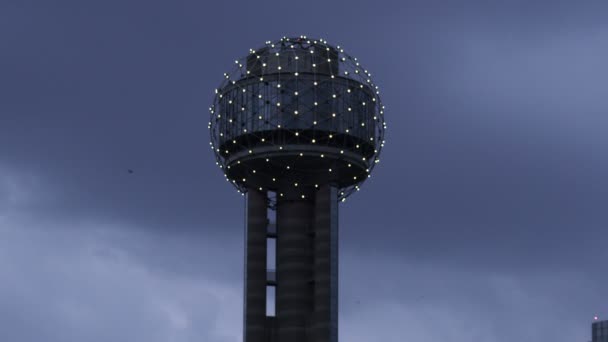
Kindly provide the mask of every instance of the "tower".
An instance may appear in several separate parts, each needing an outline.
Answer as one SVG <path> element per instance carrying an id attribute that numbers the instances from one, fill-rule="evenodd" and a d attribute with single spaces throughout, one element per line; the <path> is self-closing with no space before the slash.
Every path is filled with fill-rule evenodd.
<path id="1" fill-rule="evenodd" d="M 384 144 L 384 109 L 380 101 L 378 87 L 371 81 L 371 74 L 339 46 L 332 46 L 322 39 L 312 39 L 302 36 L 267 42 L 262 48 L 250 50 L 247 56 L 236 61 L 233 72 L 226 73 L 210 108 L 210 144 L 216 156 L 216 163 L 229 181 L 246 197 L 244 342 L 338 342 L 338 203 L 345 200 L 370 175 Z M 276 315 L 267 315 L 266 308 L 273 289 Z M 276 265 L 267 265 L 273 248 L 276 252 Z"/>
<path id="2" fill-rule="evenodd" d="M 600 321 L 595 316 L 595 320 L 592 324 L 592 341 L 590 342 L 608 342 L 608 320 L 604 320 Z"/>

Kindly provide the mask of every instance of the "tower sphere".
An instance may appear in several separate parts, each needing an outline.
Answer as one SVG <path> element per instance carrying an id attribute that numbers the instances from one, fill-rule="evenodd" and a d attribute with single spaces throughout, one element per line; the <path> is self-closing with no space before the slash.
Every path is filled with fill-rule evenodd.
<path id="1" fill-rule="evenodd" d="M 235 61 L 233 71 L 224 74 L 224 79 L 215 92 L 215 97 L 211 107 L 209 125 L 211 140 L 210 144 L 215 154 L 217 163 L 229 181 L 242 193 L 249 188 L 282 192 L 296 192 L 300 189 L 311 189 L 326 183 L 336 185 L 340 190 L 339 199 L 343 199 L 356 190 L 371 173 L 384 145 L 384 108 L 380 100 L 378 87 L 372 81 L 371 74 L 353 57 L 345 53 L 341 46 L 332 46 L 322 39 L 314 39 L 301 36 L 296 38 L 285 38 L 275 41 L 267 41 L 263 47 L 250 50 L 248 55 Z"/>

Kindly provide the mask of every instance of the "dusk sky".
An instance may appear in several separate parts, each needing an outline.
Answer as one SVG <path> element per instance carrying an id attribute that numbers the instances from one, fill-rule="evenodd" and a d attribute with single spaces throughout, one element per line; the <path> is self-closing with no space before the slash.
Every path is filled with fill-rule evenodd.
<path id="1" fill-rule="evenodd" d="M 0 1 L 0 341 L 23 342 L 191 342 L 233 342 L 242 341 L 244 199 L 224 179 L 209 148 L 208 111 L 216 88 L 236 60 L 269 40 L 302 35 L 323 38 L 360 60 L 380 87 L 388 127 L 380 164 L 359 192 L 340 205 L 340 342 L 431 342 L 582 342 L 590 340 L 590 325 L 594 315 L 608 319 L 608 65 L 608 1 L 429 1 L 206 1 L 64 0 L 44 1 Z"/>

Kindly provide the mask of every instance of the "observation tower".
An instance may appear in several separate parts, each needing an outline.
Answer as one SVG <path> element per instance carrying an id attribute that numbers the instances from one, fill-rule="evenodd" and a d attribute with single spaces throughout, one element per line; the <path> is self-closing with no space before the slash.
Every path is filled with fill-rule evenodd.
<path id="1" fill-rule="evenodd" d="M 215 97 L 210 110 L 210 144 L 216 156 L 216 163 L 230 182 L 245 196 L 245 249 L 244 342 L 338 342 L 338 204 L 360 188 L 378 162 L 381 149 L 384 144 L 384 108 L 381 103 L 378 88 L 373 82 L 370 74 L 357 59 L 346 54 L 341 47 L 328 44 L 326 40 L 301 37 L 267 41 L 263 47 L 249 50 L 248 55 L 234 62 L 234 70 L 224 74 L 224 80 L 215 91 Z"/>

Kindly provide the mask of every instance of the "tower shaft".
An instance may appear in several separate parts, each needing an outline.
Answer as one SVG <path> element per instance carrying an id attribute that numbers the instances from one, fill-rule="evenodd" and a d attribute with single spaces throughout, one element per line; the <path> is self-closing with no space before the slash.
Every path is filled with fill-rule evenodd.
<path id="1" fill-rule="evenodd" d="M 304 199 L 286 193 L 285 197 L 278 198 L 276 205 L 276 232 L 269 229 L 270 223 L 267 217 L 268 207 L 267 194 L 251 189 L 247 192 L 245 303 L 244 342 L 337 342 L 338 316 L 338 191 L 335 186 L 325 185 L 316 190 L 309 189 Z M 269 279 L 267 267 L 267 239 L 276 237 L 276 279 Z M 274 317 L 267 316 L 266 311 L 267 295 L 266 286 L 276 286 L 275 304 L 276 312 Z"/>

